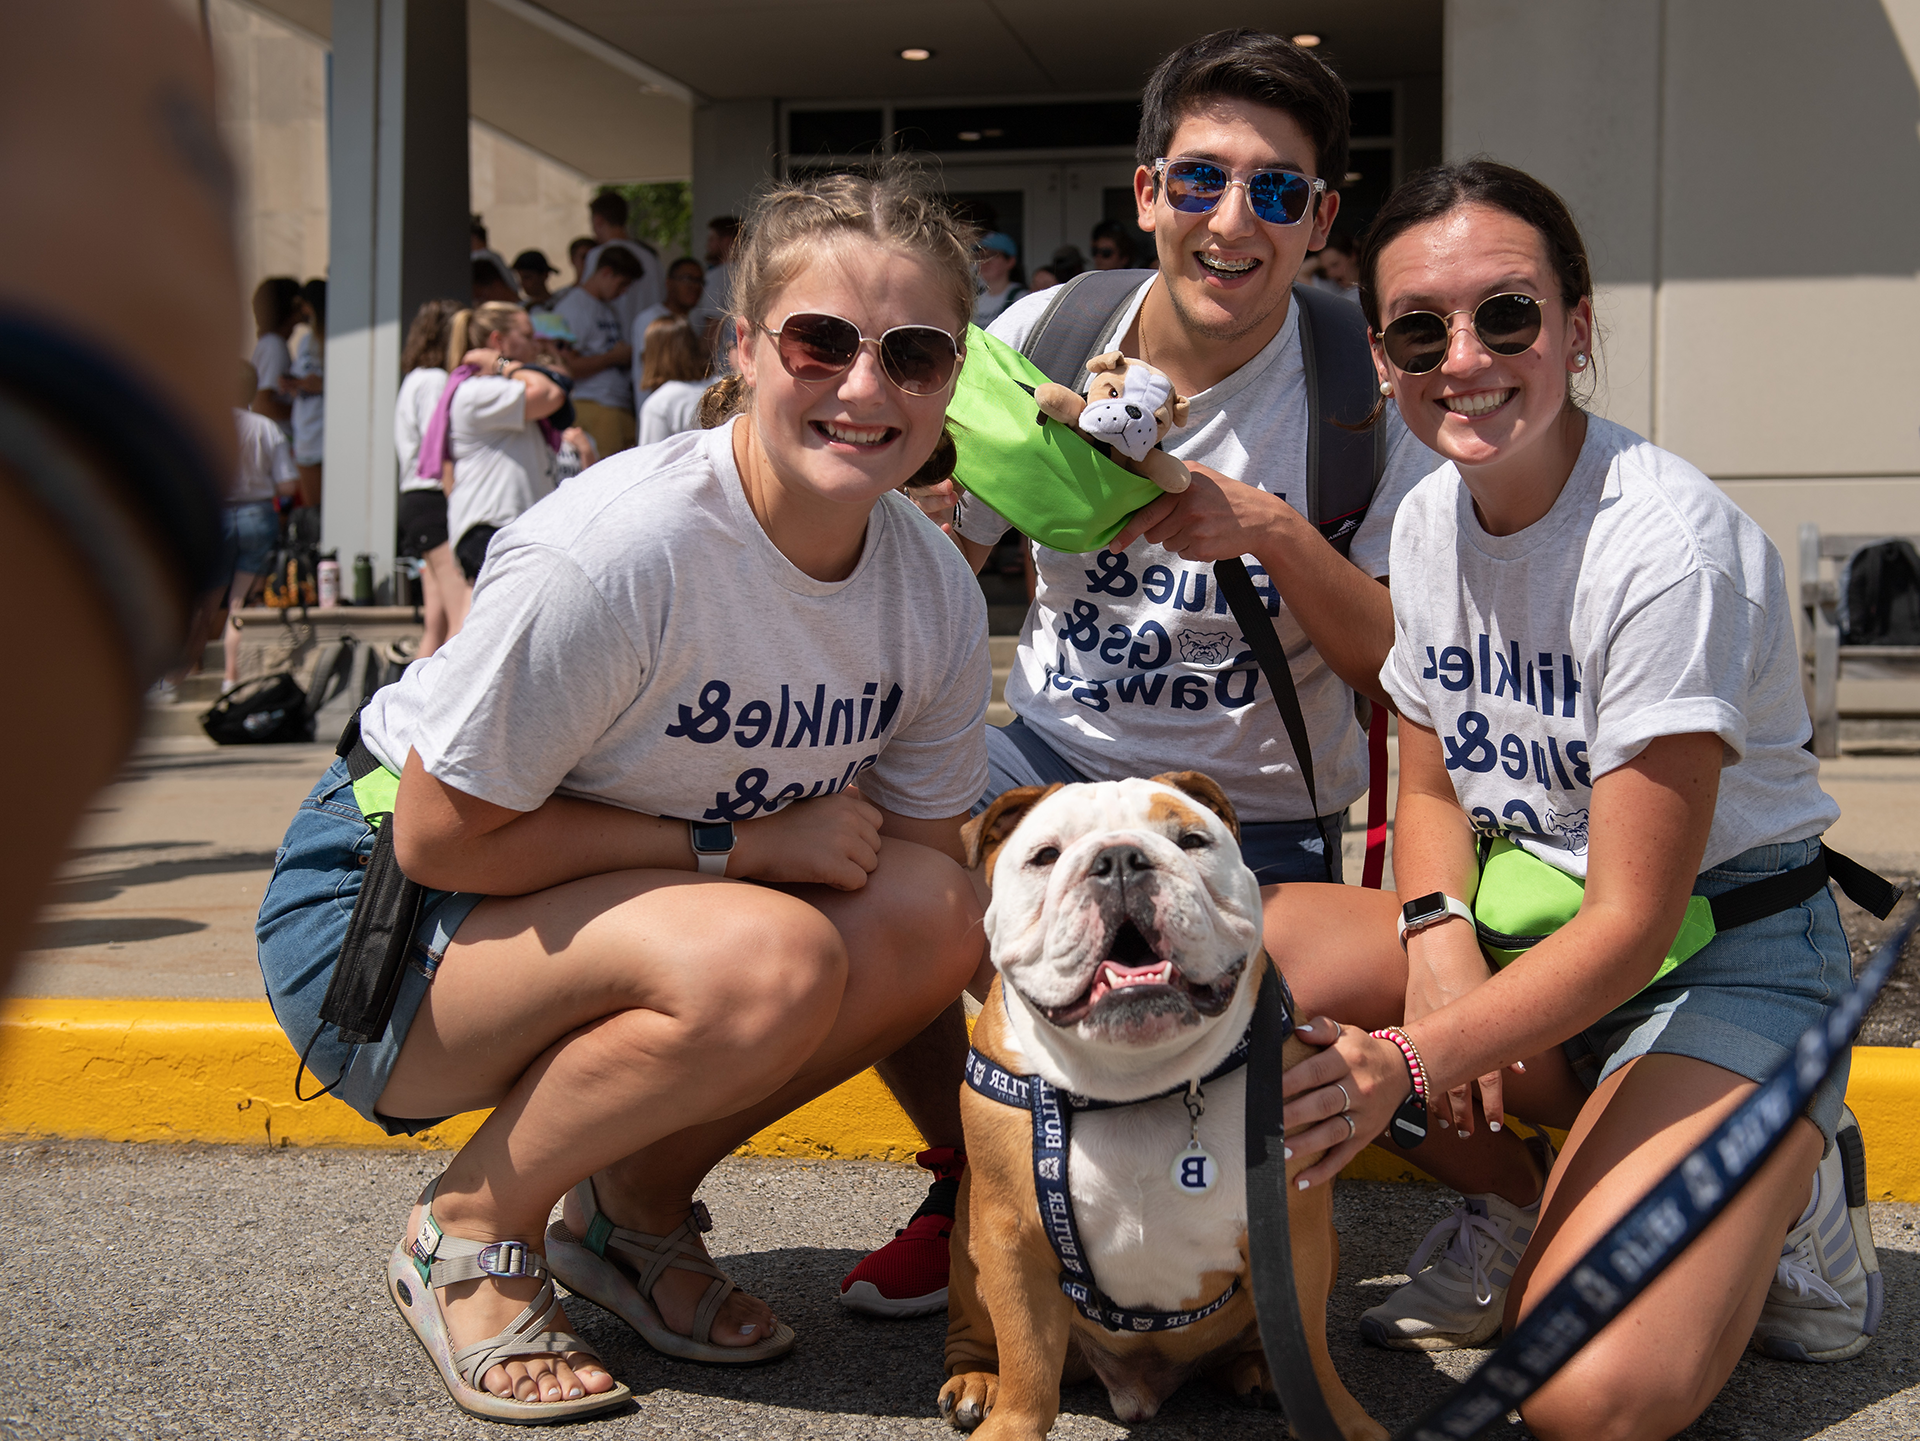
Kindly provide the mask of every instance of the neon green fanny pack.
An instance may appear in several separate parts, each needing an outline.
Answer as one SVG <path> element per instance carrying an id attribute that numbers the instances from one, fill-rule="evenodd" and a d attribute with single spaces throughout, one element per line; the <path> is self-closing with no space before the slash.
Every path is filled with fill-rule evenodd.
<path id="1" fill-rule="evenodd" d="M 1473 908 L 1480 947 L 1496 967 L 1504 967 L 1576 916 L 1584 897 L 1584 883 L 1502 837 L 1486 848 Z M 1679 931 L 1649 985 L 1670 973 L 1716 938 L 1717 928 L 1711 899 L 1697 895 L 1690 897 Z"/>
<path id="2" fill-rule="evenodd" d="M 966 336 L 967 356 L 947 412 L 957 453 L 954 477 L 960 486 L 983 500 L 1024 535 L 1053 550 L 1076 554 L 1099 550 L 1121 530 L 1128 517 L 1163 493 L 1152 481 L 1113 462 L 1075 430 L 1040 414 L 1033 392 L 1049 378 L 1016 349 L 970 325 Z"/>

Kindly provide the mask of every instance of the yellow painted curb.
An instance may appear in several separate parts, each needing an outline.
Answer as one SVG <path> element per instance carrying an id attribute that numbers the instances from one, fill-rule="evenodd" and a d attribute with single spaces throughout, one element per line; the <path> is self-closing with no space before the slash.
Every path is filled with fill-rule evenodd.
<path id="1" fill-rule="evenodd" d="M 388 1137 L 331 1096 L 300 1103 L 292 1094 L 296 1055 L 264 1001 L 17 1000 L 0 1009 L 0 1134 L 127 1141 L 183 1141 L 286 1146 L 361 1146 L 416 1150 L 456 1148 L 472 1135 L 486 1113 L 459 1116 L 415 1137 Z M 750 1139 L 738 1155 L 906 1160 L 926 1144 L 871 1070 L 809 1103 Z M 1860 1121 L 1868 1158 L 1868 1191 L 1874 1200 L 1920 1201 L 1920 1050 L 1855 1048 L 1848 1101 Z M 1352 1179 L 1426 1180 L 1420 1169 L 1381 1148 L 1371 1148 L 1342 1173 Z"/>

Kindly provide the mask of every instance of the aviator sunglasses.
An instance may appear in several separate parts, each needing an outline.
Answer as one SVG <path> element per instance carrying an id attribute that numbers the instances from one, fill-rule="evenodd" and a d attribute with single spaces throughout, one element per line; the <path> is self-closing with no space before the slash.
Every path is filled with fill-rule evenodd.
<path id="1" fill-rule="evenodd" d="M 1177 211 L 1194 214 L 1210 212 L 1223 200 L 1228 189 L 1237 184 L 1243 188 L 1249 206 L 1257 218 L 1271 225 L 1289 226 L 1299 223 L 1307 214 L 1314 198 L 1328 189 L 1326 181 L 1283 169 L 1253 170 L 1245 180 L 1237 179 L 1225 167 L 1203 159 L 1156 159 L 1153 170 L 1170 205 Z"/>
<path id="2" fill-rule="evenodd" d="M 1437 368 L 1445 359 L 1451 340 L 1450 319 L 1467 311 L 1454 311 L 1445 316 L 1429 311 L 1416 311 L 1399 316 L 1377 334 L 1387 358 L 1397 369 L 1409 374 L 1425 374 Z M 1523 294 L 1509 293 L 1489 297 L 1471 311 L 1470 325 L 1477 339 L 1489 352 L 1504 356 L 1518 355 L 1532 346 L 1541 331 L 1541 301 Z"/>
<path id="3" fill-rule="evenodd" d="M 850 369 L 863 345 L 874 345 L 883 371 L 895 386 L 909 395 L 924 396 L 940 393 L 950 384 L 958 364 L 960 346 L 952 334 L 927 324 L 890 327 L 878 338 L 865 337 L 856 325 L 840 316 L 803 312 L 788 315 L 778 327 L 761 326 L 774 341 L 783 368 L 796 380 L 813 384 L 833 379 Z"/>

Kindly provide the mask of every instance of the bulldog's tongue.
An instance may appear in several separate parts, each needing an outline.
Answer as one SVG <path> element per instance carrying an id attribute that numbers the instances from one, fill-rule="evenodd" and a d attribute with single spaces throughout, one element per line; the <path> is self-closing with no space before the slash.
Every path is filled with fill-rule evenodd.
<path id="1" fill-rule="evenodd" d="M 1096 975 L 1092 998 L 1096 1001 L 1109 992 L 1138 985 L 1172 985 L 1174 968 L 1171 960 L 1155 964 L 1132 967 L 1122 965 L 1112 961 L 1103 962 Z"/>

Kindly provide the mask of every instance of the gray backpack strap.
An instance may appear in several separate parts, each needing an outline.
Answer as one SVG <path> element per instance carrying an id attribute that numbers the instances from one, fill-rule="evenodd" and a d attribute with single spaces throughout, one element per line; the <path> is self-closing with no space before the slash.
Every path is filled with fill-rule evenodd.
<path id="1" fill-rule="evenodd" d="M 1085 363 L 1117 315 L 1138 289 L 1157 272 L 1141 269 L 1084 272 L 1054 289 L 1053 297 L 1022 347 L 1022 353 L 1039 369 L 1056 382 L 1076 391 L 1085 391 Z"/>
<path id="2" fill-rule="evenodd" d="M 1305 285 L 1294 285 L 1291 295 L 1297 308 L 1310 414 L 1306 469 L 1307 515 L 1324 537 L 1343 557 L 1366 514 L 1385 464 L 1385 424 L 1359 429 L 1378 403 L 1377 377 L 1372 365 L 1364 316 L 1355 303 Z"/>

